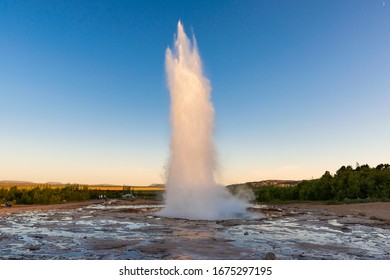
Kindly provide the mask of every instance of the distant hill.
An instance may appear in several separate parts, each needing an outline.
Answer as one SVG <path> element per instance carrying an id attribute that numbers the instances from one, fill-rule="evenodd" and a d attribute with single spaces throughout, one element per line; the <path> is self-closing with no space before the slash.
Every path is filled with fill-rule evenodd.
<path id="1" fill-rule="evenodd" d="M 105 188 L 111 190 L 120 190 L 124 188 L 122 187 L 129 186 L 130 188 L 130 185 L 125 185 L 103 184 L 89 184 L 69 183 L 65 184 L 60 182 L 52 182 L 38 183 L 29 181 L 15 180 L 0 180 L 0 188 L 3 187 L 12 187 L 14 186 L 19 187 L 23 187 L 30 186 L 28 187 L 41 186 L 50 186 L 54 187 L 70 185 L 76 185 L 84 187 L 85 186 L 89 187 L 91 189 L 97 188 L 99 189 L 103 189 Z M 155 187 L 163 188 L 165 184 L 152 184 L 154 185 L 146 186 L 137 186 L 131 185 L 131 187 L 141 188 L 157 188 Z"/>
<path id="2" fill-rule="evenodd" d="M 248 182 L 244 183 L 234 184 L 226 186 L 227 188 L 231 188 L 244 187 L 257 188 L 261 187 L 270 186 L 287 187 L 294 186 L 301 182 L 302 181 L 294 180 L 264 180 L 260 181 Z"/>
<path id="3" fill-rule="evenodd" d="M 63 183 L 59 182 L 53 182 L 37 183 L 29 181 L 13 180 L 0 180 L 0 185 L 8 185 L 6 186 L 13 185 L 17 186 L 34 185 L 56 185 L 56 186 L 60 185 L 64 185 Z"/>
<path id="4" fill-rule="evenodd" d="M 0 183 L 0 185 L 28 185 L 35 184 L 34 182 L 26 181 L 10 180 L 1 180 Z"/>
<path id="5" fill-rule="evenodd" d="M 149 185 L 151 187 L 165 187 L 165 184 L 161 183 L 154 183 Z"/>
<path id="6" fill-rule="evenodd" d="M 227 188 L 248 187 L 253 188 L 257 188 L 267 186 L 272 186 L 285 187 L 292 186 L 296 185 L 302 181 L 294 180 L 261 180 L 263 181 L 258 181 L 242 183 L 228 185 Z M 9 186 L 13 186 L 13 185 L 17 186 L 34 185 L 50 185 L 55 186 L 64 185 L 63 183 L 59 182 L 34 183 L 29 181 L 11 180 L 0 180 L 0 185 Z M 97 184 L 88 186 L 94 186 L 101 187 L 105 186 L 108 187 L 123 187 L 109 184 Z M 165 187 L 165 185 L 160 183 L 150 184 L 149 187 Z"/>

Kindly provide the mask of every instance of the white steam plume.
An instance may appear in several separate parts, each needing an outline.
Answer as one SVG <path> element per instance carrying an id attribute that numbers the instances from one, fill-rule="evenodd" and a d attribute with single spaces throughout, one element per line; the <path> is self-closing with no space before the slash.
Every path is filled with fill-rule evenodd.
<path id="1" fill-rule="evenodd" d="M 214 173 L 216 165 L 216 155 L 213 141 L 214 123 L 214 109 L 210 99 L 211 87 L 208 79 L 203 76 L 201 62 L 194 37 L 192 45 L 186 34 L 180 21 L 179 24 L 173 52 L 169 47 L 166 51 L 166 71 L 171 100 L 171 122 L 172 128 L 170 161 L 167 169 L 166 196 L 166 208 L 160 212 L 163 216 L 193 219 L 204 219 L 209 220 L 233 218 L 246 213 L 246 203 L 236 199 L 222 186 L 215 184 Z"/>

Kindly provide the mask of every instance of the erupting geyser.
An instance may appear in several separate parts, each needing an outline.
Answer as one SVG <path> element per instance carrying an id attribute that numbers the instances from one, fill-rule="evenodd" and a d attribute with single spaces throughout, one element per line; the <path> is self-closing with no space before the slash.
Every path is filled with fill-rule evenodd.
<path id="1" fill-rule="evenodd" d="M 162 216 L 192 219 L 204 219 L 208 220 L 223 219 L 239 217 L 246 213 L 246 203 L 235 198 L 222 186 L 215 183 L 214 174 L 216 163 L 216 159 L 213 141 L 214 119 L 214 110 L 210 98 L 211 87 L 208 79 L 203 76 L 201 62 L 194 37 L 193 45 L 186 35 L 180 21 L 179 24 L 173 52 L 169 47 L 166 51 L 166 71 L 171 100 L 171 120 L 172 128 L 171 149 L 166 186 L 166 207 L 161 212 Z"/>

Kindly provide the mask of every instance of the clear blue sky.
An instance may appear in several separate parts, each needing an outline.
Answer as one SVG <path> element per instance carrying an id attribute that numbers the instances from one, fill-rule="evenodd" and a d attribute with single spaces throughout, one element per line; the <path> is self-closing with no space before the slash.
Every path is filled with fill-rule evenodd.
<path id="1" fill-rule="evenodd" d="M 0 180 L 29 180 L 37 182 L 53 181 L 87 183 L 138 184 L 146 185 L 163 181 L 164 168 L 169 155 L 169 95 L 165 80 L 164 55 L 167 47 L 172 46 L 178 20 L 182 21 L 187 32 L 196 36 L 205 71 L 212 84 L 212 97 L 216 113 L 216 144 L 219 155 L 218 181 L 225 184 L 266 179 L 303 179 L 319 177 L 327 170 L 333 173 L 342 165 L 390 163 L 390 0 L 313 1 L 83 1 L 33 1 L 1 0 L 0 5 Z"/>

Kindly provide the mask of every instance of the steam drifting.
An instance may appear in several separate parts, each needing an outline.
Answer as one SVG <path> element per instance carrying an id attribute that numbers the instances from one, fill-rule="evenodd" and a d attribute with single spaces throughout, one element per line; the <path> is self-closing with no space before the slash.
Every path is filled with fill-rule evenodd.
<path id="1" fill-rule="evenodd" d="M 214 173 L 216 166 L 215 150 L 213 141 L 214 121 L 214 109 L 210 99 L 211 88 L 209 80 L 203 76 L 201 63 L 195 39 L 193 37 L 193 45 L 186 35 L 182 23 L 178 22 L 177 34 L 173 51 L 169 47 L 166 51 L 166 71 L 171 100 L 171 122 L 172 128 L 171 151 L 167 175 L 166 207 L 160 214 L 164 216 L 192 219 L 204 219 L 209 220 L 234 218 L 246 213 L 246 203 L 235 198 L 222 186 L 215 184 Z"/>

